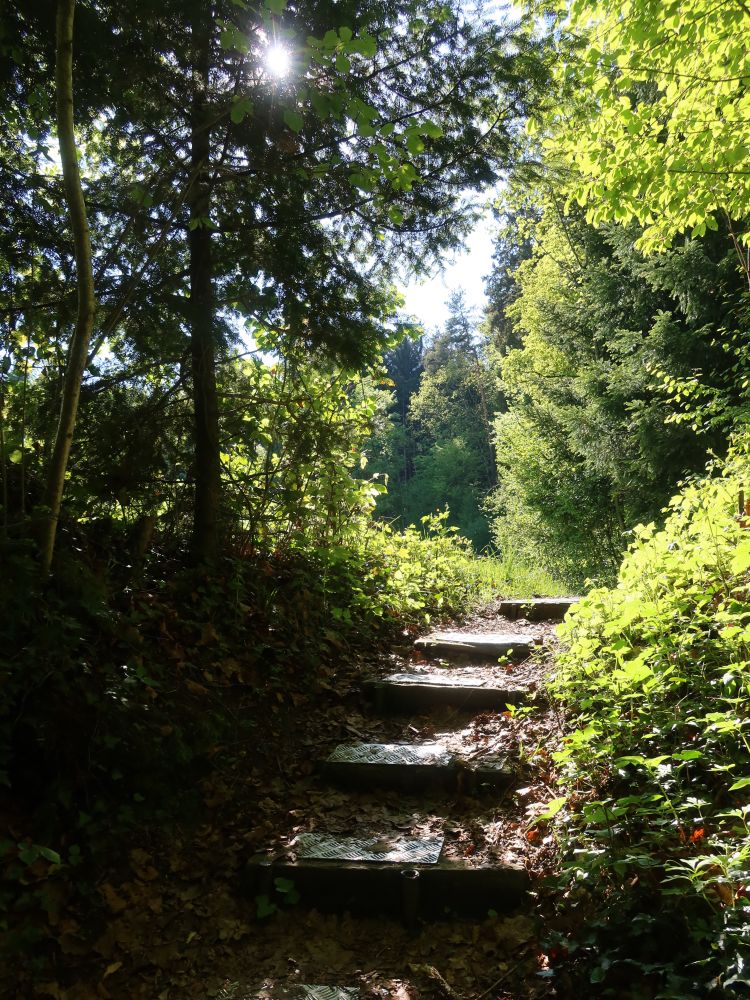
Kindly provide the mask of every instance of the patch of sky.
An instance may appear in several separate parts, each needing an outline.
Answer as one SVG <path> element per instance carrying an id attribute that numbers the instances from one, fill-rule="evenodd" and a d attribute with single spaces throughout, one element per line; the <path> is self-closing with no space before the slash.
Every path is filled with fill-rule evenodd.
<path id="1" fill-rule="evenodd" d="M 487 303 L 485 291 L 485 279 L 490 274 L 497 222 L 489 207 L 479 219 L 475 227 L 467 237 L 464 246 L 452 254 L 427 278 L 404 278 L 398 287 L 405 299 L 403 311 L 420 322 L 427 332 L 433 332 L 444 325 L 448 317 L 448 300 L 450 293 L 459 289 L 464 291 L 467 304 L 481 314 Z"/>

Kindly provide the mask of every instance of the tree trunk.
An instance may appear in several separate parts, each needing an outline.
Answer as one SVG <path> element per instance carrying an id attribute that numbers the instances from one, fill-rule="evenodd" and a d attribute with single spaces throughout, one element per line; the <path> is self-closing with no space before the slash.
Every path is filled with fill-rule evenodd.
<path id="1" fill-rule="evenodd" d="M 210 148 L 211 138 L 208 96 L 211 19 L 207 4 L 200 4 L 192 28 L 194 48 L 193 63 L 193 102 L 191 118 L 191 181 L 188 199 L 190 210 L 190 227 L 188 235 L 190 262 L 190 301 L 192 378 L 194 413 L 194 441 L 195 489 L 193 537 L 193 552 L 198 561 L 210 561 L 218 555 L 221 500 L 221 476 L 218 407 L 216 381 L 216 348 L 212 264 L 212 242 L 209 221 L 211 202 L 210 169 Z"/>
<path id="2" fill-rule="evenodd" d="M 60 415 L 46 485 L 46 510 L 40 533 L 41 558 L 43 571 L 47 575 L 51 565 L 66 473 L 75 426 L 81 386 L 96 309 L 90 239 L 75 143 L 73 107 L 73 32 L 75 0 L 58 0 L 56 30 L 56 68 L 55 72 L 58 138 L 65 193 L 74 241 L 77 282 L 78 309 L 75 329 L 70 343 L 62 394 Z"/>
<path id="3" fill-rule="evenodd" d="M 475 347 L 472 352 L 475 368 L 475 374 L 477 381 L 477 387 L 480 403 L 486 449 L 485 456 L 489 487 L 497 487 L 497 469 L 495 453 L 492 438 L 492 426 L 489 415 L 484 380 L 485 372 L 478 353 Z"/>

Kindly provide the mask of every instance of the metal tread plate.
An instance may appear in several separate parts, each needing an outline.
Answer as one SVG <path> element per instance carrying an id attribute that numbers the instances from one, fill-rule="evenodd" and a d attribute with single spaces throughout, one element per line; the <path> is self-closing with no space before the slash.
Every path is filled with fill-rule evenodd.
<path id="1" fill-rule="evenodd" d="M 453 643 L 480 647 L 501 645 L 516 646 L 522 647 L 532 645 L 534 641 L 534 637 L 510 633 L 472 633 L 450 632 L 435 632 L 417 640 L 415 644 L 426 643 Z"/>
<path id="2" fill-rule="evenodd" d="M 455 674 L 421 673 L 397 673 L 387 676 L 382 680 L 386 683 L 409 685 L 426 685 L 431 686 L 484 688 L 489 687 L 489 682 L 484 679 Z"/>
<path id="3" fill-rule="evenodd" d="M 359 995 L 359 989 L 355 987 L 339 987 L 319 985 L 300 985 L 297 996 L 298 1000 L 355 1000 Z"/>
<path id="4" fill-rule="evenodd" d="M 294 845 L 298 858 L 313 861 L 346 861 L 383 864 L 412 864 L 433 865 L 438 863 L 444 844 L 444 836 L 434 836 L 417 839 L 383 840 L 372 838 L 337 837 L 325 834 L 308 833 L 299 835 Z"/>
<path id="5" fill-rule="evenodd" d="M 455 758 L 440 742 L 420 745 L 402 744 L 373 744 L 339 745 L 327 759 L 327 763 L 414 766 L 420 765 L 435 766 L 446 766 L 451 764 Z"/>
<path id="6" fill-rule="evenodd" d="M 239 1000 L 358 1000 L 361 991 L 356 987 L 341 987 L 326 985 L 304 984 L 296 984 L 287 986 L 272 985 L 247 992 L 243 989 L 239 996 L 234 990 L 231 992 L 222 990 L 218 995 L 219 1000 L 230 1000 L 230 997 L 235 997 Z"/>

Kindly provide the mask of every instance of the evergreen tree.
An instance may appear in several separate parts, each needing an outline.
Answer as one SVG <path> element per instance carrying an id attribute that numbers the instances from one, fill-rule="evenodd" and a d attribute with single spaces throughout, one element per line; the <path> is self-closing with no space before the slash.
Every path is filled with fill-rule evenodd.
<path id="1" fill-rule="evenodd" d="M 542 71 L 526 37 L 478 16 L 463 16 L 459 6 L 381 3 L 286 8 L 281 0 L 270 0 L 257 12 L 229 0 L 141 1 L 127 6 L 92 0 L 77 22 L 76 65 L 86 163 L 83 194 L 93 203 L 92 240 L 99 316 L 93 344 L 107 344 L 119 359 L 158 365 L 168 358 L 174 380 L 189 372 L 193 413 L 194 551 L 206 559 L 218 551 L 221 522 L 221 434 L 216 368 L 226 362 L 238 315 L 277 332 L 276 343 L 303 344 L 354 365 L 363 363 L 389 342 L 392 301 L 388 288 L 397 260 L 425 264 L 452 245 L 467 228 L 466 192 L 493 183 L 513 155 L 519 127 Z M 56 173 L 42 170 L 51 120 L 42 97 L 52 50 L 47 6 L 25 3 L 4 10 L 5 93 L 17 123 L 38 121 L 1 157 L 8 173 L 20 157 L 31 161 L 30 184 L 58 195 Z M 271 37 L 287 48 L 291 64 L 289 75 L 274 79 L 266 61 Z M 25 213 L 35 232 L 23 249 L 50 242 L 41 220 Z M 48 301 L 37 275 L 25 301 Z M 58 343 L 66 343 L 71 321 L 60 324 Z M 62 239 L 60 253 L 65 272 L 71 252 Z M 61 224 L 52 211 L 52 231 Z M 12 253 L 7 238 L 1 252 Z"/>
<path id="2" fill-rule="evenodd" d="M 578 587 L 586 576 L 612 573 L 618 564 L 630 530 L 637 522 L 657 520 L 681 478 L 704 467 L 707 454 L 725 448 L 727 422 L 741 417 L 745 366 L 727 349 L 726 329 L 744 330 L 742 278 L 721 234 L 688 243 L 659 258 L 644 257 L 634 246 L 640 235 L 638 226 L 594 228 L 579 217 L 561 218 L 552 204 L 536 226 L 533 254 L 516 272 L 517 294 L 509 314 L 522 345 L 498 360 L 509 410 L 495 422 L 500 484 L 495 496 L 496 535 L 500 548 L 520 550 L 527 558 L 543 559 Z M 690 396 L 696 375 L 705 392 L 690 397 L 690 420 L 684 420 L 664 377 Z"/>
<path id="3" fill-rule="evenodd" d="M 449 315 L 444 328 L 431 339 L 420 360 L 423 368 L 416 391 L 414 378 L 396 384 L 394 413 L 376 434 L 369 467 L 388 476 L 388 495 L 379 498 L 378 513 L 387 518 L 398 517 L 411 524 L 440 508 L 450 507 L 452 523 L 480 549 L 490 541 L 487 519 L 482 510 L 483 498 L 495 485 L 495 463 L 491 421 L 500 402 L 497 379 L 492 372 L 485 352 L 486 344 L 477 331 L 476 318 L 466 302 L 465 294 L 459 290 L 449 296 Z M 398 361 L 407 362 L 412 373 L 418 372 L 413 348 L 403 349 Z M 397 359 L 391 354 L 391 371 Z M 408 410 L 400 409 L 408 399 Z"/>

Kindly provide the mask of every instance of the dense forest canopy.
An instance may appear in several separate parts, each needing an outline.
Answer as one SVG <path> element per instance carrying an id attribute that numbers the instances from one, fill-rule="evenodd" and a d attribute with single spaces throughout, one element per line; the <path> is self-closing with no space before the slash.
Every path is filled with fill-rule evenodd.
<path id="1" fill-rule="evenodd" d="M 175 6 L 143 3 L 121 10 L 98 4 L 80 5 L 76 38 L 76 124 L 91 238 L 96 313 L 84 396 L 120 396 L 159 414 L 150 452 L 165 452 L 165 426 L 192 410 L 192 455 L 182 457 L 182 478 L 192 486 L 193 546 L 199 557 L 215 556 L 229 515 L 222 478 L 222 374 L 242 346 L 238 333 L 243 323 L 268 350 L 306 350 L 319 366 L 342 365 L 358 372 L 394 339 L 393 268 L 409 261 L 425 266 L 460 237 L 470 222 L 466 196 L 493 182 L 508 165 L 541 68 L 525 35 L 443 5 L 293 8 L 273 2 L 258 15 L 243 4 Z M 68 289 L 74 266 L 53 134 L 55 122 L 48 84 L 55 61 L 53 5 L 19 5 L 4 15 L 4 78 L 11 111 L 6 117 L 3 173 L 11 199 L 3 250 L 8 375 L 41 404 L 23 408 L 24 416 L 52 406 L 75 312 Z M 21 427 L 15 412 L 6 431 L 9 453 L 22 458 L 24 485 L 6 522 L 26 509 L 25 491 L 43 465 L 51 435 L 42 428 Z M 154 490 L 154 471 L 131 468 L 142 505 Z M 275 77 L 266 59 L 276 46 L 289 51 L 289 72 Z M 57 324 L 54 337 L 44 338 L 50 313 Z"/>
<path id="2" fill-rule="evenodd" d="M 494 393 L 494 469 L 480 477 L 482 445 L 467 438 L 447 463 L 454 472 L 453 482 L 439 475 L 440 461 L 455 443 L 455 424 L 415 466 L 409 448 L 419 457 L 419 394 L 412 415 L 397 415 L 392 447 L 401 455 L 401 471 L 396 479 L 393 456 L 382 463 L 401 496 L 406 477 L 414 499 L 380 501 L 386 514 L 414 517 L 435 503 L 431 484 L 437 481 L 462 530 L 478 543 L 545 563 L 578 588 L 587 577 L 612 578 L 634 524 L 661 518 L 664 505 L 682 478 L 701 471 L 708 455 L 724 453 L 730 430 L 745 421 L 747 300 L 746 199 L 742 167 L 745 54 L 736 31 L 747 15 L 740 4 L 672 6 L 632 3 L 622 8 L 584 2 L 556 9 L 538 4 L 555 36 L 548 101 L 527 121 L 528 145 L 496 207 L 501 219 L 492 269 L 486 279 L 488 306 L 481 326 L 485 362 Z M 443 382 L 438 409 L 446 411 L 456 403 L 455 384 Z M 425 392 L 434 396 L 434 373 L 424 373 Z M 466 482 L 471 486 L 471 511 L 466 508 Z M 395 444 L 405 427 L 407 445 Z M 462 412 L 472 422 L 470 404 Z"/>
<path id="3" fill-rule="evenodd" d="M 190 522 L 194 556 L 213 559 L 238 532 L 257 531 L 268 510 L 315 508 L 304 487 L 326 473 L 306 474 L 291 425 L 259 407 L 257 386 L 271 378 L 282 410 L 311 358 L 323 385 L 359 380 L 368 390 L 345 391 L 373 430 L 364 468 L 353 451 L 346 474 L 336 462 L 323 465 L 358 494 L 365 478 L 380 492 L 377 516 L 403 527 L 442 508 L 475 546 L 539 559 L 579 586 L 587 575 L 611 575 L 631 526 L 656 515 L 680 477 L 699 470 L 741 411 L 743 363 L 735 336 L 744 326 L 742 210 L 709 180 L 711 199 L 679 215 L 683 167 L 654 158 L 653 182 L 671 186 L 668 202 L 653 197 L 644 172 L 652 118 L 679 132 L 681 116 L 705 100 L 719 121 L 741 113 L 731 87 L 711 105 L 698 61 L 744 58 L 729 43 L 734 23 L 725 6 L 702 22 L 698 8 L 680 19 L 674 44 L 645 36 L 662 60 L 623 71 L 617 58 L 647 31 L 649 5 L 628 11 L 627 29 L 582 5 L 547 44 L 536 27 L 514 26 L 441 5 L 296 9 L 275 3 L 254 14 L 246 5 L 133 5 L 127 12 L 90 2 L 75 10 L 75 125 L 91 249 L 90 342 L 73 365 L 77 308 L 70 281 L 87 270 L 75 263 L 56 137 L 60 125 L 49 83 L 56 64 L 55 5 L 17 5 L 3 17 L 4 84 L 8 97 L 2 170 L 9 198 L 4 236 L 3 518 L 7 533 L 23 535 L 27 518 L 51 527 L 67 475 L 65 514 L 166 527 L 176 539 Z M 427 271 L 466 233 L 474 217 L 472 194 L 499 189 L 499 229 L 485 315 L 472 314 L 456 289 L 445 329 L 423 332 L 399 314 L 394 282 L 403 267 Z M 64 470 L 54 443 L 64 365 L 70 370 L 63 411 L 69 420 L 80 383 L 82 412 Z M 682 157 L 727 157 L 711 123 L 694 141 L 716 146 L 680 147 Z M 656 219 L 669 239 L 681 218 L 686 240 L 653 257 Z M 309 427 L 308 458 L 322 453 L 318 432 Z M 592 148 L 612 149 L 612 170 L 591 155 Z M 641 186 L 620 192 L 629 182 L 631 161 Z M 680 412 L 687 397 L 702 419 Z M 671 100 L 672 120 L 658 110 Z"/>
<path id="4" fill-rule="evenodd" d="M 450 0 L 262 0 L 23 0 L 0 7 L 0 602 L 0 784 L 8 790 L 12 832 L 0 844 L 0 928 L 14 954 L 27 950 L 21 989 L 74 948 L 58 917 L 62 899 L 90 900 L 121 837 L 197 821 L 199 781 L 249 743 L 262 753 L 306 699 L 335 693 L 337 663 L 363 649 L 381 649 L 433 621 L 467 611 L 483 593 L 591 591 L 568 622 L 555 692 L 572 710 L 562 750 L 544 755 L 548 784 L 560 783 L 547 813 L 551 854 L 568 850 L 558 902 L 593 996 L 679 997 L 747 987 L 747 638 L 748 510 L 733 507 L 747 489 L 750 281 L 747 5 L 741 0 L 531 2 L 513 20 L 492 8 Z M 483 309 L 453 288 L 443 325 L 430 329 L 404 310 L 399 281 L 437 273 L 484 212 L 496 229 Z M 688 971 L 652 951 L 669 920 L 681 921 Z M 623 953 L 603 939 L 609 915 L 623 931 Z M 637 965 L 643 982 L 631 989 L 625 972 Z"/>

